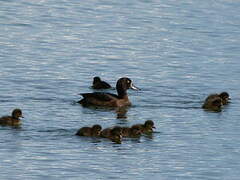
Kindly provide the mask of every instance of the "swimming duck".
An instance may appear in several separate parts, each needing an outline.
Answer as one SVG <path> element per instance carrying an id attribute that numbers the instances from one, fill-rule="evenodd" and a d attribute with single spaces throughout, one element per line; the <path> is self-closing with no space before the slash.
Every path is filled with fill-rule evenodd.
<path id="1" fill-rule="evenodd" d="M 224 105 L 228 104 L 230 99 L 231 99 L 228 93 L 227 92 L 223 92 L 219 94 L 212 94 L 208 96 L 205 100 L 205 102 L 209 101 L 218 97 L 220 97 L 222 101 L 223 106 Z"/>
<path id="2" fill-rule="evenodd" d="M 138 126 L 133 126 L 131 127 L 122 127 L 122 135 L 123 137 L 136 138 L 140 136 L 141 134 L 141 128 Z"/>
<path id="3" fill-rule="evenodd" d="M 153 132 L 153 128 L 155 128 L 154 123 L 152 120 L 148 120 L 143 124 L 136 124 L 131 127 L 139 127 L 141 131 L 141 133 L 152 133 Z"/>
<path id="4" fill-rule="evenodd" d="M 111 84 L 110 86 L 107 82 L 101 80 L 100 77 L 94 77 L 93 79 L 93 83 L 92 88 L 95 89 L 107 89 L 111 88 Z"/>
<path id="5" fill-rule="evenodd" d="M 223 102 L 222 98 L 221 98 L 218 96 L 215 95 L 211 95 L 207 97 L 203 105 L 202 106 L 203 109 L 212 110 L 210 111 L 220 112 L 223 104 Z"/>
<path id="6" fill-rule="evenodd" d="M 0 125 L 3 125 L 16 126 L 20 125 L 21 123 L 20 117 L 22 117 L 23 119 L 22 112 L 20 109 L 15 109 L 12 111 L 12 115 L 10 116 L 4 116 L 0 118 Z"/>
<path id="7" fill-rule="evenodd" d="M 140 90 L 138 88 L 134 86 L 131 80 L 132 79 L 130 79 L 126 77 L 122 77 L 124 78 L 120 78 L 117 82 L 116 87 L 118 94 L 119 95 L 108 93 L 97 92 L 91 93 L 87 93 L 81 94 L 83 97 L 84 98 L 77 102 L 85 106 L 89 105 L 104 106 L 113 107 L 117 107 L 130 106 L 131 104 L 131 103 L 128 98 L 127 91 L 129 88 L 136 90 Z"/>
<path id="8" fill-rule="evenodd" d="M 100 125 L 96 124 L 96 125 L 91 126 L 93 127 L 83 127 L 78 130 L 76 134 L 76 135 L 81 136 L 91 136 L 95 137 L 100 136 L 100 134 L 102 127 Z"/>
<path id="9" fill-rule="evenodd" d="M 107 128 L 103 130 L 102 130 L 100 135 L 101 137 L 110 139 L 110 140 L 119 144 L 121 144 L 122 140 L 122 128 L 119 126 L 114 126 L 116 127 Z"/>

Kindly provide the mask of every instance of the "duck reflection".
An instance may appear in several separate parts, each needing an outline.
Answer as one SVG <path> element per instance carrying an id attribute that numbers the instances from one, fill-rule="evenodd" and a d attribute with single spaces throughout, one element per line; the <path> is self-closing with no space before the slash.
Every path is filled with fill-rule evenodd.
<path id="1" fill-rule="evenodd" d="M 126 115 L 128 111 L 128 107 L 118 107 L 120 108 L 116 108 L 116 118 L 119 119 L 127 119 L 127 115 Z"/>

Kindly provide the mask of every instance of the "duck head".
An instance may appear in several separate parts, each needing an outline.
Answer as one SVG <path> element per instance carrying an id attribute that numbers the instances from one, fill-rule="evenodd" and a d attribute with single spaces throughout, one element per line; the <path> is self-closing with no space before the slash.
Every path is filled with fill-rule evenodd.
<path id="1" fill-rule="evenodd" d="M 154 122 L 152 120 L 149 120 L 145 121 L 144 125 L 146 129 L 147 129 L 152 132 L 153 130 L 152 131 L 153 127 L 155 130 Z"/>
<path id="2" fill-rule="evenodd" d="M 96 124 L 92 126 L 92 131 L 93 135 L 98 136 L 100 135 L 102 128 L 100 125 Z"/>
<path id="3" fill-rule="evenodd" d="M 111 131 L 110 139 L 114 142 L 119 143 L 117 144 L 121 144 L 122 140 L 122 128 L 119 126 L 115 126 Z"/>
<path id="4" fill-rule="evenodd" d="M 140 89 L 135 86 L 134 85 L 132 82 L 132 80 L 126 77 L 122 77 L 124 78 L 121 78 L 117 81 L 116 88 L 119 96 L 124 96 L 126 93 L 127 89 L 140 90 Z"/>
<path id="5" fill-rule="evenodd" d="M 228 93 L 227 92 L 223 92 L 219 94 L 219 96 L 222 100 L 223 105 L 227 104 L 230 99 L 231 99 Z"/>
<path id="6" fill-rule="evenodd" d="M 20 109 L 14 109 L 12 113 L 12 117 L 16 119 L 19 119 L 21 116 L 23 119 L 22 112 Z"/>
<path id="7" fill-rule="evenodd" d="M 101 81 L 100 77 L 97 76 L 93 78 L 93 84 L 94 84 Z"/>

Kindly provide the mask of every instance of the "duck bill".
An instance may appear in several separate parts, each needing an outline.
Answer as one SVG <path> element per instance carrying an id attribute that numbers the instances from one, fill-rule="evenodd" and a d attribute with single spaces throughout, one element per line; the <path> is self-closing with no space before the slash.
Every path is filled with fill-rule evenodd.
<path id="1" fill-rule="evenodd" d="M 121 140 L 122 139 L 122 135 L 123 134 L 119 135 L 119 139 Z"/>
<path id="2" fill-rule="evenodd" d="M 131 82 L 130 88 L 134 90 L 139 90 L 141 89 L 137 87 L 132 83 Z"/>

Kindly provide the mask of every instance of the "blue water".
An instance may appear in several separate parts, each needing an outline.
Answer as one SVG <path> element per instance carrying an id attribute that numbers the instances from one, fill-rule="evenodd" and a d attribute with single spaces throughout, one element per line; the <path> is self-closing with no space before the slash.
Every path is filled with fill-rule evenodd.
<path id="1" fill-rule="evenodd" d="M 0 116 L 10 114 L 15 107 L 21 108 L 25 117 L 21 128 L 0 127 L 0 180 L 23 179 L 135 179 L 188 180 L 198 179 L 223 180 L 238 180 L 240 175 L 240 110 L 239 85 L 240 33 L 240 2 L 231 0 L 208 0 L 196 1 L 160 0 L 104 1 L 94 0 L 88 1 L 46 0 L 37 1 L 19 0 L 0 0 Z M 118 78 L 126 76 L 132 79 L 135 85 L 142 89 L 138 92 L 129 90 L 129 97 L 133 105 L 126 113 L 126 118 L 117 118 L 116 110 L 86 108 L 74 103 L 80 99 L 79 93 L 92 92 L 91 86 L 92 78 L 97 75 L 114 86 Z M 108 140 L 76 137 L 74 133 L 82 126 L 90 126 L 97 123 L 105 127 L 116 125 L 129 126 L 149 119 L 155 121 L 156 131 L 152 136 L 143 136 L 139 139 L 124 139 L 123 144 L 114 144 Z M 200 108 L 206 96 L 211 93 L 216 93 L 227 90 L 232 98 L 232 103 L 224 107 L 223 111 L 219 113 L 206 112 Z M 108 92 L 115 93 L 114 89 Z"/>

